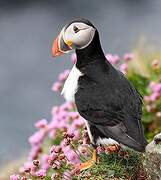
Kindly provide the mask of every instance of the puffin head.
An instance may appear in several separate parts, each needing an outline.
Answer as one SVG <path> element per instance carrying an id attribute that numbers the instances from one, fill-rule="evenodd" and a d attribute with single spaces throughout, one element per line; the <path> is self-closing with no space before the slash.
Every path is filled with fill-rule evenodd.
<path id="1" fill-rule="evenodd" d="M 57 56 L 62 55 L 60 54 L 66 53 L 73 49 L 83 49 L 87 47 L 92 41 L 94 37 L 96 30 L 96 29 L 91 22 L 85 19 L 77 19 L 79 20 L 75 20 L 64 26 L 63 28 L 57 37 L 54 41 L 52 49 L 52 54 L 54 57 Z"/>

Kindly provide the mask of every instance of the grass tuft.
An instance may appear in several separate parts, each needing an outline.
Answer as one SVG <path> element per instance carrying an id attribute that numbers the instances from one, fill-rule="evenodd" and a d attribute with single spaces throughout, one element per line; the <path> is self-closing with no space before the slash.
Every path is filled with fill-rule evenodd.
<path id="1" fill-rule="evenodd" d="M 142 167 L 142 162 L 143 158 L 142 154 L 131 150 L 126 150 L 126 155 L 125 157 L 118 153 L 107 154 L 103 153 L 99 155 L 99 162 L 92 167 L 92 168 L 85 171 L 80 174 L 80 178 L 77 179 L 86 179 L 88 176 L 89 174 L 89 179 L 91 180 L 96 179 L 98 180 L 110 178 L 113 179 L 137 179 L 137 173 Z"/>

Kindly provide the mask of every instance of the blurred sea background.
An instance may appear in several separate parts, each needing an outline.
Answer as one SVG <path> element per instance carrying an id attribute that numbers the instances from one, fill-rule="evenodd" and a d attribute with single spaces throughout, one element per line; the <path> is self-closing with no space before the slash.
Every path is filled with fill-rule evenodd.
<path id="1" fill-rule="evenodd" d="M 29 148 L 27 141 L 29 136 L 34 132 L 34 123 L 38 120 L 44 118 L 50 119 L 50 113 L 52 106 L 61 104 L 64 100 L 60 95 L 51 91 L 52 84 L 57 78 L 58 74 L 67 68 L 71 68 L 72 64 L 70 61 L 70 54 L 54 59 L 51 56 L 51 48 L 53 40 L 65 24 L 76 18 L 81 17 L 89 19 L 99 29 L 100 37 L 104 52 L 117 54 L 121 55 L 134 49 L 141 38 L 145 38 L 147 43 L 146 46 L 150 44 L 161 45 L 161 1 L 157 0 L 137 0 L 133 1 L 127 0 L 105 0 L 99 1 L 95 0 L 81 1 L 72 0 L 68 1 L 62 0 L 57 1 L 53 0 L 0 0 L 0 166 L 14 159 L 18 158 L 26 152 Z"/>

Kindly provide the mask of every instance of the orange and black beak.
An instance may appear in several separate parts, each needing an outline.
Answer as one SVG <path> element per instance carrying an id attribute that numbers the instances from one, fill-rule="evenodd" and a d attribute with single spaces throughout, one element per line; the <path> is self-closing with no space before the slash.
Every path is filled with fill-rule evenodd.
<path id="1" fill-rule="evenodd" d="M 74 44 L 70 41 L 65 42 L 64 37 L 63 39 L 63 34 L 64 30 L 61 31 L 61 32 L 54 41 L 52 48 L 52 56 L 54 57 L 59 56 L 71 50 L 73 45 Z"/>

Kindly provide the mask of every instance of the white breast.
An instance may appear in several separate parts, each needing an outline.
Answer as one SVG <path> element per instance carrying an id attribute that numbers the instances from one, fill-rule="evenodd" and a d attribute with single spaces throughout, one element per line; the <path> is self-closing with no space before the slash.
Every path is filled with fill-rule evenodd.
<path id="1" fill-rule="evenodd" d="M 79 69 L 76 68 L 76 65 L 74 65 L 68 77 L 65 82 L 64 86 L 61 93 L 64 97 L 66 100 L 67 101 L 72 102 L 70 101 L 74 101 L 74 96 L 77 91 L 78 85 L 78 81 L 79 77 L 83 75 L 79 70 Z"/>
<path id="2" fill-rule="evenodd" d="M 101 138 L 99 137 L 98 141 L 97 139 L 97 144 L 99 145 L 103 144 L 101 145 L 111 145 L 115 144 L 119 145 L 119 143 L 113 139 L 111 138 Z"/>
<path id="3" fill-rule="evenodd" d="M 100 136 L 97 140 L 96 144 L 99 145 L 111 145 L 115 144 L 119 145 L 119 143 L 113 139 L 111 138 L 100 138 Z M 94 143 L 94 140 L 90 130 L 90 126 L 88 122 L 85 120 L 85 122 L 87 129 L 88 133 L 91 143 Z"/>

